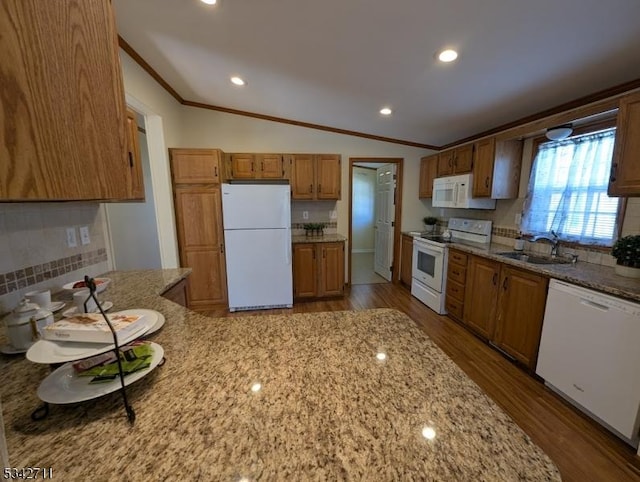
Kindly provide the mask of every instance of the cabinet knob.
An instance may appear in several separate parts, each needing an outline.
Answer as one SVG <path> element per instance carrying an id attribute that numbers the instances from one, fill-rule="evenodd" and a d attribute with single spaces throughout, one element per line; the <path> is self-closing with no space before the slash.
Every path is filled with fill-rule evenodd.
<path id="1" fill-rule="evenodd" d="M 313 191 L 313 186 L 314 185 L 310 184 L 309 191 L 309 193 L 312 193 Z"/>
<path id="2" fill-rule="evenodd" d="M 610 173 L 610 178 L 609 182 L 612 183 L 613 183 L 616 181 L 616 177 L 617 163 L 612 163 Z"/>
<path id="3" fill-rule="evenodd" d="M 489 181 L 490 181 L 489 177 L 486 177 L 485 182 L 485 187 L 488 188 L 489 186 Z"/>
<path id="4" fill-rule="evenodd" d="M 503 290 L 506 291 L 508 287 L 508 277 L 505 277 L 504 281 L 503 282 Z"/>
<path id="5" fill-rule="evenodd" d="M 492 280 L 492 284 L 495 286 L 497 283 L 497 273 L 494 273 Z"/>

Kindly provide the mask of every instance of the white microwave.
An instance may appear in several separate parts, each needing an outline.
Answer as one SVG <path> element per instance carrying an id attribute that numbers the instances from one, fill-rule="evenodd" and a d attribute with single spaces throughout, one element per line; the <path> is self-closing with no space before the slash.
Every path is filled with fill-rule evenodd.
<path id="1" fill-rule="evenodd" d="M 497 202 L 493 199 L 472 197 L 473 181 L 472 173 L 453 176 L 443 177 L 434 179 L 432 199 L 432 207 L 438 207 L 472 209 L 495 209 Z"/>

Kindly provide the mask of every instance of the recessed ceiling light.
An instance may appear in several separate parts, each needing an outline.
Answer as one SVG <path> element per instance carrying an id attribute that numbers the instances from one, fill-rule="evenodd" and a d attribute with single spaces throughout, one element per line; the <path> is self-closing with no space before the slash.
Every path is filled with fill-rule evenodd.
<path id="1" fill-rule="evenodd" d="M 384 107 L 379 111 L 380 113 L 381 114 L 386 116 L 391 115 L 392 111 L 392 109 L 388 107 Z"/>
<path id="2" fill-rule="evenodd" d="M 246 85 L 246 82 L 241 78 L 237 76 L 234 76 L 230 79 L 232 83 L 238 86 L 242 86 Z"/>
<path id="3" fill-rule="evenodd" d="M 210 5 L 215 5 L 217 2 L 217 0 L 200 0 L 204 3 Z"/>
<path id="4" fill-rule="evenodd" d="M 446 49 L 446 50 L 441 51 L 438 56 L 438 59 L 443 62 L 451 62 L 458 58 L 458 53 L 454 50 L 450 49 Z"/>

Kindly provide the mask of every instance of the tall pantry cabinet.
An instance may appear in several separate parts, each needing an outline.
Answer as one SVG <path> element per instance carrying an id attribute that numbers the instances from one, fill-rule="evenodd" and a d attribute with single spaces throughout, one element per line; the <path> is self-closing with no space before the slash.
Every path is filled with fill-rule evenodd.
<path id="1" fill-rule="evenodd" d="M 207 310 L 227 304 L 226 266 L 222 217 L 221 182 L 221 164 L 222 152 L 216 149 L 170 149 L 171 169 L 173 184 L 174 204 L 181 265 L 192 269 L 188 291 L 188 306 L 195 310 Z"/>

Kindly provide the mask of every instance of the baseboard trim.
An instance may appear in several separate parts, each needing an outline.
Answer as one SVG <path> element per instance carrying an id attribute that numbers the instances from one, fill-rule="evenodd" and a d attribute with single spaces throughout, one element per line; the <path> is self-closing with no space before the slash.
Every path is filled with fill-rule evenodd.
<path id="1" fill-rule="evenodd" d="M 361 253 L 374 253 L 374 249 L 352 249 L 352 253 L 354 254 Z"/>

